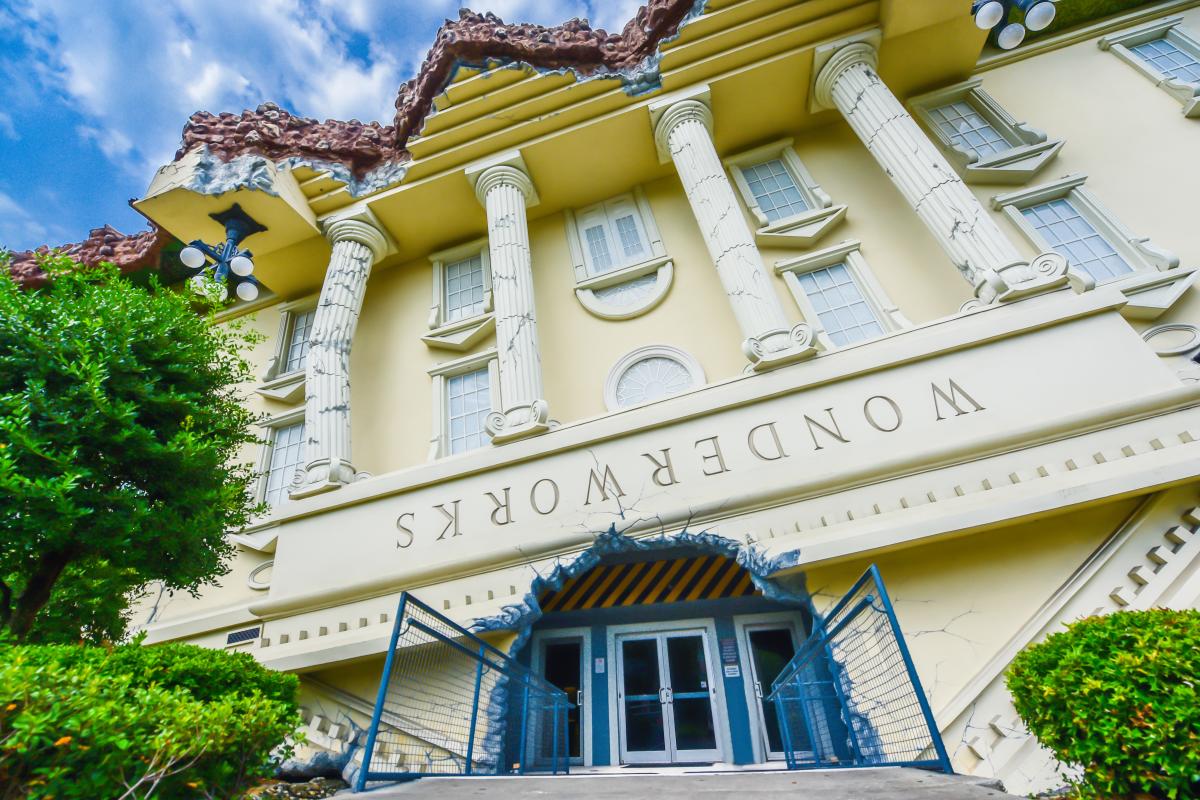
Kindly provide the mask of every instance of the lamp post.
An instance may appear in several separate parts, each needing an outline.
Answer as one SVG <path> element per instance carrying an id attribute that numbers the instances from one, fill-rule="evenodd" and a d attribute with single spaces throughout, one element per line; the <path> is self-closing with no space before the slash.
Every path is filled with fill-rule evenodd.
<path id="1" fill-rule="evenodd" d="M 1005 50 L 1010 50 L 1020 45 L 1024 38 L 1027 30 L 1032 31 L 1042 30 L 1049 26 L 1056 16 L 1055 0 L 973 0 L 971 12 L 979 28 L 992 31 L 990 37 L 996 46 Z M 1013 8 L 1019 8 L 1024 14 L 1023 23 L 1008 21 Z"/>
<path id="2" fill-rule="evenodd" d="M 249 236 L 268 229 L 248 215 L 236 202 L 228 209 L 222 212 L 211 214 L 211 218 L 224 226 L 226 233 L 226 242 L 214 247 L 196 239 L 180 251 L 179 257 L 184 266 L 193 271 L 190 281 L 197 293 L 206 295 L 219 289 L 220 295 L 217 299 L 223 302 L 229 295 L 229 284 L 233 284 L 234 292 L 239 299 L 248 302 L 257 298 L 260 292 L 260 285 L 253 275 L 254 265 L 251 252 L 240 247 L 242 241 Z"/>

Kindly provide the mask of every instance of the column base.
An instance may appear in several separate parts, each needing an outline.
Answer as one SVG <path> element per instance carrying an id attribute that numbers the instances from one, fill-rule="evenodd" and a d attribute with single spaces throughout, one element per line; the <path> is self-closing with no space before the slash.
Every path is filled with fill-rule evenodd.
<path id="1" fill-rule="evenodd" d="M 742 349 L 750 363 L 752 371 L 758 372 L 769 370 L 814 357 L 819 351 L 811 326 L 801 322 L 790 329 L 780 329 L 768 331 L 747 339 L 743 342 Z"/>
<path id="2" fill-rule="evenodd" d="M 1007 303 L 1069 287 L 1078 292 L 1090 290 L 1096 285 L 1090 276 L 1070 268 L 1066 259 L 1055 251 L 1040 253 L 1031 263 L 1018 262 L 996 271 L 983 272 L 983 279 L 976 287 L 976 296 L 984 304 Z"/>
<path id="3" fill-rule="evenodd" d="M 301 499 L 337 489 L 358 479 L 360 475 L 350 463 L 337 459 L 326 458 L 309 463 L 289 489 L 289 499 Z"/>
<path id="4" fill-rule="evenodd" d="M 547 401 L 539 399 L 528 405 L 514 407 L 502 412 L 493 412 L 485 419 L 485 429 L 491 437 L 493 444 L 502 444 L 519 439 L 543 433 L 549 430 L 549 410 Z"/>

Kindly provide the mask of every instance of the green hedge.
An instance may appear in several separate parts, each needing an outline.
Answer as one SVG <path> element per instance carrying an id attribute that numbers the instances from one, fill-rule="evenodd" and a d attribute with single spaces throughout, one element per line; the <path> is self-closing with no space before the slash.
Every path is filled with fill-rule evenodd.
<path id="1" fill-rule="evenodd" d="M 127 796 L 133 798 L 232 798 L 272 771 L 271 754 L 300 723 L 296 702 L 297 678 L 265 670 L 246 654 L 233 654 L 183 645 L 148 647 L 128 645 L 111 649 L 63 646 L 0 647 L 0 799 L 99 800 Z"/>
<path id="2" fill-rule="evenodd" d="M 1063 762 L 1083 770 L 1076 784 L 1082 798 L 1112 798 L 1144 793 L 1165 799 L 1200 797 L 1200 611 L 1150 610 L 1083 619 L 1018 654 L 1006 678 L 1016 709 L 1032 733 Z"/>

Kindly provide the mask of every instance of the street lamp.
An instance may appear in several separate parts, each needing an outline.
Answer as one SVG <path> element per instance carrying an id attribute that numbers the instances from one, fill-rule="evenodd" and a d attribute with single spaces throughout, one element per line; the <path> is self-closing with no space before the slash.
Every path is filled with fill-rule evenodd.
<path id="1" fill-rule="evenodd" d="M 179 257 L 184 266 L 193 271 L 190 283 L 197 293 L 222 301 L 228 298 L 230 285 L 239 299 L 248 302 L 258 298 L 261 286 L 253 276 L 254 265 L 251 252 L 240 248 L 241 241 L 251 235 L 268 229 L 256 221 L 235 203 L 227 210 L 209 216 L 225 227 L 226 242 L 215 247 L 196 239 L 180 251 Z"/>
<path id="2" fill-rule="evenodd" d="M 1010 50 L 1020 45 L 1027 31 L 1039 31 L 1048 27 L 1055 18 L 1056 12 L 1055 0 L 973 0 L 971 11 L 977 26 L 982 29 L 991 31 L 991 39 L 1001 49 Z M 1024 14 L 1023 24 L 1018 22 L 1009 22 L 1008 19 L 1013 8 L 1019 8 Z"/>

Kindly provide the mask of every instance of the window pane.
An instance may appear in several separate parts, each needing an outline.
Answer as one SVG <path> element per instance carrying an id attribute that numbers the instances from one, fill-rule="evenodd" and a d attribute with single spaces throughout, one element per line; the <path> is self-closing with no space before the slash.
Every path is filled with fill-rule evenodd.
<path id="1" fill-rule="evenodd" d="M 304 369 L 305 361 L 309 348 L 309 337 L 315 314 L 315 309 L 302 312 L 294 313 L 291 328 L 284 372 L 288 373 Z"/>
<path id="2" fill-rule="evenodd" d="M 484 367 L 475 371 L 447 378 L 447 408 L 449 439 L 449 452 L 454 455 L 486 445 L 488 438 L 484 426 L 484 420 L 491 409 L 488 368 Z"/>
<path id="3" fill-rule="evenodd" d="M 646 249 L 634 218 L 631 214 L 617 218 L 616 225 L 618 233 L 627 263 L 632 261 L 643 255 Z"/>
<path id="4" fill-rule="evenodd" d="M 691 372 L 678 360 L 664 356 L 652 356 L 637 361 L 625 370 L 617 380 L 616 391 L 617 406 L 622 408 L 656 400 L 688 390 L 694 383 Z"/>
<path id="5" fill-rule="evenodd" d="M 267 465 L 265 500 L 272 508 L 287 499 L 287 490 L 298 468 L 302 467 L 305 435 L 304 430 L 304 422 L 279 428 L 275 433 Z"/>
<path id="6" fill-rule="evenodd" d="M 979 114 L 971 104 L 966 101 L 957 101 L 931 110 L 930 115 L 944 135 L 957 146 L 967 149 L 973 149 L 983 158 L 1009 150 L 1011 146 L 995 128 Z"/>
<path id="7" fill-rule="evenodd" d="M 593 273 L 598 273 L 610 270 L 613 266 L 613 261 L 605 229 L 601 226 L 593 226 L 585 229 L 585 240 L 591 257 Z"/>
<path id="8" fill-rule="evenodd" d="M 1132 267 L 1118 255 L 1112 243 L 1105 239 L 1086 218 L 1081 215 L 1068 199 L 1060 199 L 1022 209 L 1022 213 L 1029 222 L 1051 245 L 1059 253 L 1067 259 L 1071 266 L 1087 273 L 1098 282 L 1109 280 L 1132 271 Z"/>
<path id="9" fill-rule="evenodd" d="M 791 176 L 781 159 L 774 159 L 757 165 L 743 168 L 742 172 L 759 207 L 770 222 L 793 216 L 809 209 Z"/>
<path id="10" fill-rule="evenodd" d="M 1161 73 L 1181 81 L 1191 83 L 1200 82 L 1200 62 L 1190 54 L 1185 52 L 1165 37 L 1129 47 L 1140 58 Z"/>
<path id="11" fill-rule="evenodd" d="M 798 275 L 801 286 L 816 311 L 822 326 L 835 345 L 844 345 L 881 335 L 884 331 L 872 307 L 866 300 L 854 277 L 843 263 Z"/>
<path id="12" fill-rule="evenodd" d="M 447 265 L 444 270 L 445 286 L 445 322 L 451 322 L 484 313 L 484 285 L 483 264 L 481 254 L 470 258 Z"/>

